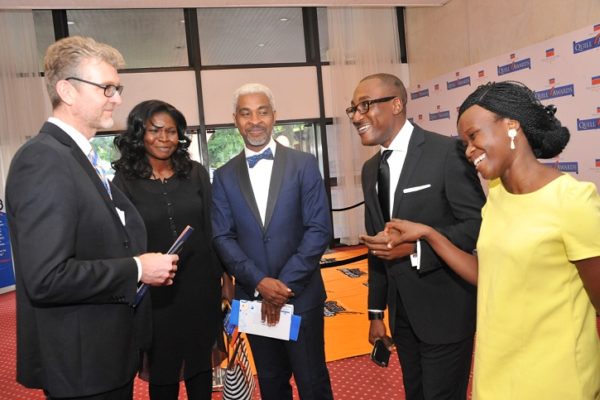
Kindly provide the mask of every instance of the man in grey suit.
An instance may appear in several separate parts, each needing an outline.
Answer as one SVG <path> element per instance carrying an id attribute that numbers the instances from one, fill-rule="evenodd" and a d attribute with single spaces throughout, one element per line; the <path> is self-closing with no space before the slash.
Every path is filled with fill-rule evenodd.
<path id="1" fill-rule="evenodd" d="M 481 220 L 480 210 L 484 202 L 484 195 L 474 168 L 466 160 L 462 145 L 458 140 L 423 130 L 406 119 L 407 92 L 401 80 L 391 74 L 375 74 L 364 78 L 355 89 L 351 106 L 346 110 L 360 136 L 363 146 L 381 146 L 381 150 L 363 165 L 362 182 L 365 201 L 365 217 L 367 236 L 361 237 L 369 248 L 369 285 L 368 302 L 370 325 L 369 338 L 372 342 L 387 335 L 382 313 L 387 307 L 392 338 L 396 346 L 402 370 L 407 400 L 430 399 L 465 399 L 471 362 L 475 324 L 475 288 L 461 279 L 439 259 L 426 242 L 404 243 L 392 249 L 388 249 L 384 226 L 390 218 L 408 219 L 434 226 L 455 244 L 466 251 L 474 250 Z"/>
<path id="2" fill-rule="evenodd" d="M 6 187 L 9 228 L 14 252 L 17 298 L 17 380 L 26 387 L 43 389 L 48 399 L 124 400 L 133 397 L 133 379 L 139 364 L 139 349 L 148 342 L 151 329 L 148 311 L 148 298 L 142 298 L 136 308 L 136 289 L 140 282 L 152 285 L 172 285 L 178 256 L 153 253 L 140 254 L 145 250 L 146 234 L 142 219 L 123 193 L 109 183 L 98 165 L 89 141 L 99 129 L 109 129 L 113 124 L 112 112 L 121 102 L 122 88 L 117 71 L 124 63 L 118 50 L 89 38 L 71 37 L 56 42 L 48 48 L 45 59 L 45 78 L 54 113 L 42 127 L 38 135 L 21 147 L 12 160 Z"/>

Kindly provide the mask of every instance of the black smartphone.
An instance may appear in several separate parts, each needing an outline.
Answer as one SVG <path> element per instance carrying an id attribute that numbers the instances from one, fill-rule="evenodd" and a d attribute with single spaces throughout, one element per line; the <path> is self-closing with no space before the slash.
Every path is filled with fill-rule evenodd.
<path id="1" fill-rule="evenodd" d="M 371 354 L 371 360 L 379 366 L 383 367 L 387 367 L 388 365 L 391 352 L 388 347 L 389 347 L 391 341 L 385 340 L 382 338 L 376 340 L 373 347 Z"/>

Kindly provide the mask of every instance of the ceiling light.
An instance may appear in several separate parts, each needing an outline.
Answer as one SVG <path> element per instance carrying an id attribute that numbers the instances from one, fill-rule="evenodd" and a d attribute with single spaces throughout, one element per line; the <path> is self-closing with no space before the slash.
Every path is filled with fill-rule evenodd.
<path id="1" fill-rule="evenodd" d="M 67 21 L 67 24 L 69 25 L 73 25 L 76 23 L 73 21 Z"/>
<path id="2" fill-rule="evenodd" d="M 279 19 L 281 22 L 285 22 L 289 20 L 288 18 L 284 17 L 283 17 Z"/>
<path id="3" fill-rule="evenodd" d="M 256 46 L 260 47 L 264 47 L 266 45 L 264 43 L 260 43 Z"/>

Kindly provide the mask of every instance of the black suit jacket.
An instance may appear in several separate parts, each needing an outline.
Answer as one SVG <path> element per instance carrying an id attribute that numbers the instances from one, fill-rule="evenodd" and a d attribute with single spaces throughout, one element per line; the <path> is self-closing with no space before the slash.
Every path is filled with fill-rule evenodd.
<path id="1" fill-rule="evenodd" d="M 424 130 L 415 125 L 396 191 L 392 217 L 423 223 L 434 227 L 450 239 L 454 244 L 467 251 L 474 250 L 481 221 L 480 211 L 485 199 L 475 168 L 466 161 L 462 144 L 457 140 Z M 397 292 L 401 297 L 412 327 L 419 339 L 431 344 L 439 344 L 457 342 L 473 334 L 475 327 L 475 314 L 476 292 L 475 287 L 467 283 L 455 274 L 433 251 L 425 241 L 421 241 L 421 256 L 420 271 L 412 267 L 408 256 L 388 263 L 369 254 L 369 286 L 368 309 L 389 309 L 390 325 L 392 332 L 395 318 Z M 377 197 L 376 186 L 380 155 L 379 151 L 363 165 L 362 182 L 365 201 L 365 217 L 367 233 L 372 236 L 384 229 L 384 221 Z"/>
<path id="2" fill-rule="evenodd" d="M 8 221 L 14 253 L 17 297 L 17 381 L 28 387 L 45 389 L 54 397 L 77 397 L 108 391 L 124 385 L 134 377 L 138 364 L 138 350 L 149 339 L 148 298 L 135 310 L 130 306 L 136 294 L 137 270 L 133 257 L 145 249 L 146 234 L 140 215 L 119 189 L 112 185 L 113 201 L 108 195 L 91 163 L 72 139 L 54 124 L 45 123 L 37 136 L 26 143 L 16 154 L 10 167 L 6 189 Z M 125 212 L 126 227 L 121 222 L 114 206 Z"/>

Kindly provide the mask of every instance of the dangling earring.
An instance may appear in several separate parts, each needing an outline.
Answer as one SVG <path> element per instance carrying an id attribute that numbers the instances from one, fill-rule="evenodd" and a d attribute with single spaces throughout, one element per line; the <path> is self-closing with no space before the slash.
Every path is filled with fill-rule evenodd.
<path id="1" fill-rule="evenodd" d="M 514 138 L 516 137 L 517 133 L 516 129 L 512 128 L 511 127 L 508 131 L 508 136 L 510 137 L 511 141 L 510 147 L 513 151 L 515 148 Z"/>

